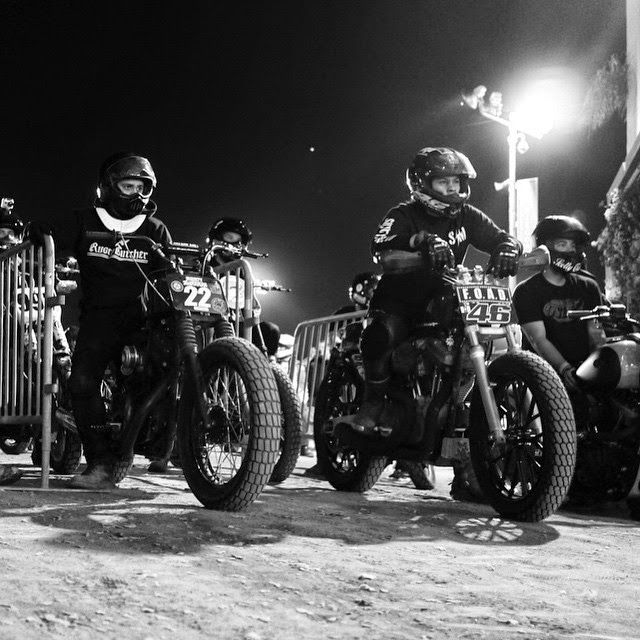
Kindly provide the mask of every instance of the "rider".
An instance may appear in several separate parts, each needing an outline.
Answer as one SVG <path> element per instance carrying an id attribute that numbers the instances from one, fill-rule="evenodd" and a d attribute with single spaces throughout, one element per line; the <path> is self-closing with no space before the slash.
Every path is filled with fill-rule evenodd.
<path id="1" fill-rule="evenodd" d="M 252 233 L 243 220 L 231 217 L 223 217 L 216 220 L 210 227 L 206 240 L 207 246 L 222 245 L 222 248 L 213 251 L 213 260 L 216 266 L 220 266 L 241 258 L 236 251 L 246 249 L 252 240 Z M 258 326 L 252 328 L 252 343 L 261 348 L 263 340 L 268 357 L 275 358 L 281 334 L 279 326 L 273 322 L 261 321 Z M 225 250 L 224 246 L 228 246 L 230 250 Z"/>
<path id="2" fill-rule="evenodd" d="M 353 428 L 366 434 L 374 434 L 383 409 L 389 382 L 390 358 L 393 349 L 408 335 L 409 329 L 424 318 L 427 304 L 438 291 L 440 284 L 437 274 L 444 267 L 451 267 L 461 261 L 469 244 L 491 254 L 490 265 L 499 277 L 515 275 L 522 246 L 518 240 L 496 226 L 490 218 L 467 202 L 470 194 L 469 181 L 477 175 L 467 156 L 453 149 L 444 147 L 427 147 L 419 151 L 407 171 L 407 183 L 411 198 L 392 208 L 382 220 L 371 244 L 374 260 L 382 262 L 384 273 L 374 293 L 369 313 L 372 321 L 363 331 L 361 342 L 366 381 L 364 401 L 353 422 Z M 415 267 L 415 258 L 409 253 L 421 253 L 422 261 Z"/>
<path id="3" fill-rule="evenodd" d="M 533 232 L 536 246 L 545 245 L 550 251 L 550 263 L 543 271 L 520 283 L 513 292 L 513 302 L 523 333 L 523 346 L 538 353 L 558 372 L 571 396 L 580 392 L 575 374 L 576 368 L 604 339 L 604 334 L 594 320 L 584 321 L 567 317 L 567 311 L 574 309 L 590 309 L 606 302 L 598 284 L 591 275 L 583 272 L 586 257 L 585 251 L 590 239 L 589 232 L 578 219 L 564 215 L 550 215 L 540 221 Z"/>
<path id="4" fill-rule="evenodd" d="M 142 326 L 144 321 L 140 299 L 146 277 L 157 265 L 146 241 L 130 238 L 131 234 L 144 235 L 166 246 L 172 240 L 164 223 L 154 217 L 157 207 L 150 198 L 157 183 L 154 171 L 148 159 L 132 152 L 120 152 L 106 159 L 99 169 L 97 196 L 93 207 L 74 212 L 72 218 L 54 234 L 57 247 L 63 252 L 68 251 L 77 258 L 80 267 L 81 289 L 79 331 L 73 358 L 70 385 L 74 414 L 87 462 L 85 471 L 71 480 L 70 486 L 75 488 L 96 489 L 113 488 L 112 467 L 114 462 L 100 387 L 105 370 L 111 360 L 119 361 L 121 349 Z M 32 229 L 32 237 L 37 243 L 44 230 L 40 224 Z M 107 239 L 91 237 L 91 232 L 111 232 L 112 237 Z"/>

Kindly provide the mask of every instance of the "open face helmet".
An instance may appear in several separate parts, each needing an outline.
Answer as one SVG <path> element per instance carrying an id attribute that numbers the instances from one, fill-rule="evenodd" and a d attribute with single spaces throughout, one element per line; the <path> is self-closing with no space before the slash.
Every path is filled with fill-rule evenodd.
<path id="1" fill-rule="evenodd" d="M 418 152 L 408 169 L 406 175 L 406 182 L 413 199 L 424 204 L 429 214 L 436 217 L 454 218 L 460 213 L 463 203 L 467 201 L 470 195 L 469 180 L 475 179 L 477 175 L 475 170 L 467 157 L 460 152 L 450 148 L 442 147 L 425 147 Z M 443 178 L 457 175 L 460 182 L 460 191 L 455 194 L 444 195 L 432 189 L 432 182 L 434 178 Z"/>
<path id="2" fill-rule="evenodd" d="M 152 215 L 155 210 L 155 205 L 150 199 L 152 193 L 157 184 L 156 176 L 149 160 L 132 152 L 120 152 L 106 159 L 100 167 L 97 192 L 98 202 L 120 219 L 129 219 L 141 213 Z M 124 188 L 131 186 L 130 180 L 137 188 L 133 190 Z"/>
<path id="3" fill-rule="evenodd" d="M 12 213 L 14 201 L 10 198 L 2 198 L 0 205 L 0 250 L 6 249 L 22 242 L 24 227 L 23 221 L 19 217 Z"/>
<path id="4" fill-rule="evenodd" d="M 577 272 L 584 268 L 586 261 L 586 248 L 590 241 L 590 235 L 586 228 L 578 219 L 564 215 L 552 215 L 546 217 L 539 222 L 533 233 L 537 247 L 543 243 L 549 250 L 551 261 L 551 269 L 562 274 Z M 559 251 L 554 248 L 554 242 L 561 239 L 573 240 L 575 244 L 575 251 Z"/>
<path id="5" fill-rule="evenodd" d="M 356 275 L 353 280 L 351 285 L 348 290 L 348 295 L 353 303 L 362 307 L 368 307 L 381 276 L 372 272 L 364 272 Z"/>
<path id="6" fill-rule="evenodd" d="M 207 246 L 220 245 L 238 248 L 246 248 L 252 239 L 252 233 L 244 222 L 240 219 L 229 217 L 223 217 L 214 222 L 211 226 L 208 233 L 206 241 Z M 221 249 L 216 252 L 216 257 L 222 262 L 227 262 L 231 260 L 237 259 L 237 255 L 232 252 Z"/>

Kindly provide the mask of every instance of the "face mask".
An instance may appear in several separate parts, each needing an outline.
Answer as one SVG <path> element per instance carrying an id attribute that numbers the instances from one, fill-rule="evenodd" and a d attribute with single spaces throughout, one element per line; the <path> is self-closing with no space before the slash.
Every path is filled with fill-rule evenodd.
<path id="1" fill-rule="evenodd" d="M 580 271 L 583 267 L 586 257 L 584 253 L 575 251 L 573 252 L 561 252 L 550 249 L 551 269 L 557 273 L 564 274 L 574 273 Z"/>
<path id="2" fill-rule="evenodd" d="M 115 217 L 122 219 L 130 219 L 143 212 L 149 200 L 145 198 L 140 194 L 135 195 L 130 197 L 119 196 L 112 199 L 110 206 Z"/>

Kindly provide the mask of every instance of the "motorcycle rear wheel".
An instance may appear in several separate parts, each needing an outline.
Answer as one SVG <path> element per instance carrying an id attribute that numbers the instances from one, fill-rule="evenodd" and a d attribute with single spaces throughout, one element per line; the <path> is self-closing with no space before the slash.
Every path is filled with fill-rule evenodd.
<path id="1" fill-rule="evenodd" d="M 553 514 L 565 499 L 575 467 L 576 455 L 576 426 L 571 403 L 562 382 L 547 362 L 531 352 L 514 351 L 502 355 L 490 364 L 488 371 L 505 439 L 504 444 L 497 444 L 491 434 L 478 388 L 474 389 L 471 405 L 470 424 L 470 451 L 472 464 L 483 493 L 495 510 L 504 517 L 520 521 L 538 522 Z"/>
<path id="2" fill-rule="evenodd" d="M 213 341 L 200 353 L 197 362 L 206 398 L 207 418 L 205 425 L 200 414 L 195 384 L 190 381 L 184 385 L 179 408 L 178 439 L 184 477 L 195 496 L 207 509 L 238 511 L 245 508 L 258 497 L 269 480 L 278 457 L 281 421 L 281 409 L 276 382 L 268 361 L 254 345 L 237 337 L 224 337 Z"/>
<path id="3" fill-rule="evenodd" d="M 50 459 L 50 465 L 54 472 L 60 474 L 71 474 L 76 472 L 79 467 L 82 456 L 82 444 L 79 435 L 67 429 L 61 428 L 54 440 L 51 442 Z M 31 457 L 33 465 L 41 468 L 42 464 L 42 445 L 41 441 L 38 437 L 34 442 Z"/>
<path id="4" fill-rule="evenodd" d="M 277 364 L 272 364 L 271 368 L 277 385 L 282 411 L 280 435 L 280 449 L 279 456 L 270 478 L 270 483 L 276 484 L 285 481 L 295 468 L 300 453 L 302 437 L 302 409 L 293 384 L 288 375 Z"/>
<path id="5" fill-rule="evenodd" d="M 19 455 L 26 452 L 29 447 L 32 443 L 32 439 L 29 435 L 28 437 L 20 437 L 18 438 L 8 437 L 0 439 L 0 448 L 6 455 Z"/>
<path id="6" fill-rule="evenodd" d="M 314 438 L 318 465 L 322 474 L 334 488 L 340 491 L 365 492 L 373 487 L 388 464 L 387 456 L 373 456 L 359 450 L 342 447 L 333 436 L 333 419 L 354 413 L 359 409 L 364 382 L 355 368 L 341 364 L 336 367 L 330 368 L 320 386 L 316 398 L 314 416 Z"/>

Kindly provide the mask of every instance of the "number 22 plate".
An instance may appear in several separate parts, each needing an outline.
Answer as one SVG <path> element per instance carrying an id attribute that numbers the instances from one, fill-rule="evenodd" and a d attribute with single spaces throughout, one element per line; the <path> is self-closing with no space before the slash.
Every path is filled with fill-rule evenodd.
<path id="1" fill-rule="evenodd" d="M 183 309 L 198 313 L 213 314 L 225 314 L 227 311 L 227 305 L 220 284 L 216 279 L 189 276 L 183 279 L 179 278 L 170 281 L 170 286 L 171 292 L 176 308 Z"/>
<path id="2" fill-rule="evenodd" d="M 511 296 L 508 288 L 499 286 L 482 284 L 456 285 L 456 291 L 460 306 L 460 310 L 464 321 L 469 324 L 477 324 L 484 325 L 497 324 L 502 325 L 511 323 Z"/>

